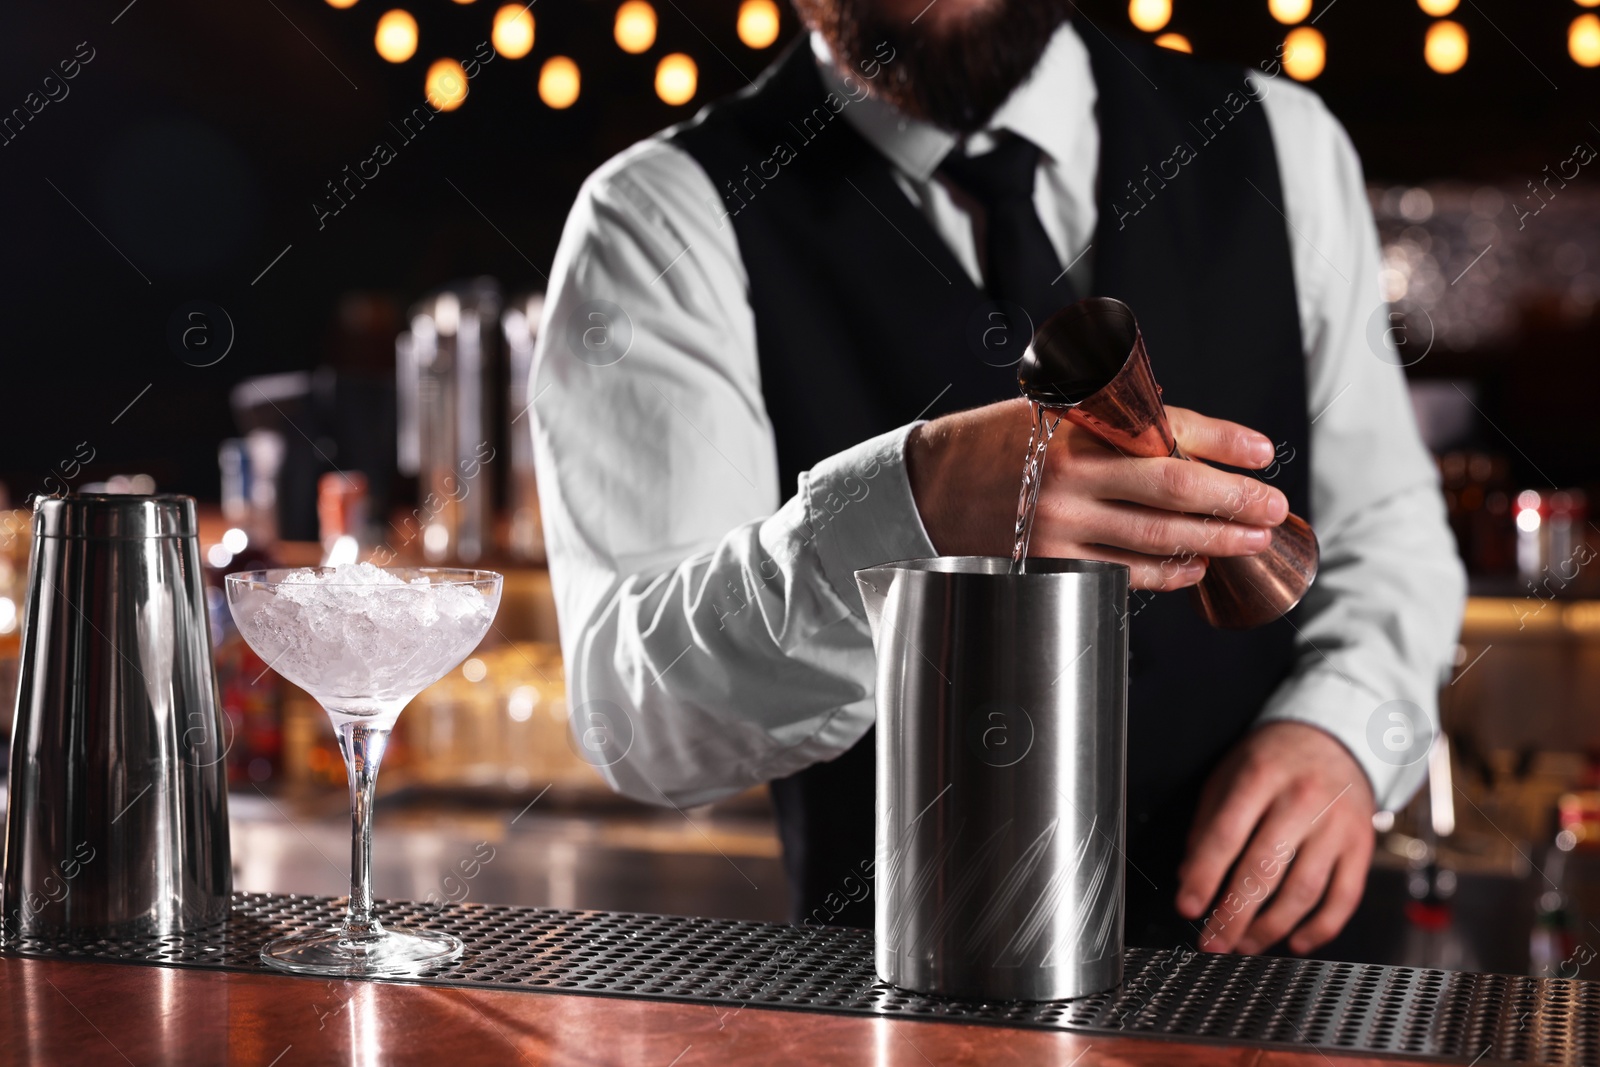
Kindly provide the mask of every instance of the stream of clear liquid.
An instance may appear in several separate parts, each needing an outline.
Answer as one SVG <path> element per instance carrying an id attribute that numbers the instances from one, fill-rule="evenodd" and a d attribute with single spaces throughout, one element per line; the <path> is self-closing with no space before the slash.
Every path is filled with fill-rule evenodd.
<path id="1" fill-rule="evenodd" d="M 1014 535 L 1014 546 L 1010 572 L 1016 574 L 1025 573 L 1027 555 L 1045 468 L 1044 463 L 1048 445 L 1062 417 L 1059 409 L 1048 407 L 1032 402 L 1033 426 L 1025 458 Z"/>

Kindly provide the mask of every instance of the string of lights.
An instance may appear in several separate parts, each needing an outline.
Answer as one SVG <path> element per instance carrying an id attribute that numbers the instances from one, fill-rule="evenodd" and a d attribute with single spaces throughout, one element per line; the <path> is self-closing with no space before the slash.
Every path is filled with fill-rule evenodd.
<path id="1" fill-rule="evenodd" d="M 492 17 L 490 40 L 496 53 L 510 60 L 524 59 L 535 49 L 536 25 L 531 3 L 501 5 Z M 421 39 L 417 18 L 404 8 L 387 9 L 376 21 L 373 46 L 380 57 L 393 64 L 404 64 L 416 57 Z M 617 7 L 612 34 L 619 49 L 630 55 L 644 55 L 656 44 L 658 20 L 656 10 L 648 0 L 625 0 Z M 536 84 L 539 99 L 555 111 L 569 108 L 578 100 L 583 83 L 578 63 L 568 55 L 550 55 L 541 62 Z M 658 59 L 653 83 L 658 97 L 671 106 L 683 106 L 695 100 L 700 75 L 694 57 L 682 52 L 671 52 Z M 469 78 L 461 62 L 447 55 L 431 61 L 424 78 L 424 92 L 436 110 L 449 111 L 461 106 L 468 94 Z M 776 0 L 742 0 L 737 11 L 735 30 L 740 41 L 751 50 L 764 50 L 775 43 L 780 33 L 781 19 Z M 354 8 L 359 0 L 325 0 L 331 7 L 342 10 Z M 465 6 L 475 0 L 455 0 Z"/>
<path id="2" fill-rule="evenodd" d="M 1280 51 L 1284 71 L 1303 83 L 1316 79 L 1326 68 L 1328 43 L 1323 33 L 1311 24 L 1314 0 L 1267 0 L 1269 15 L 1288 28 Z M 1427 67 L 1444 76 L 1461 70 L 1470 58 L 1468 29 L 1453 18 L 1461 0 L 1416 0 L 1420 9 L 1432 19 L 1423 37 L 1422 54 Z M 534 50 L 535 22 L 531 4 L 504 4 L 494 12 L 490 39 L 497 54 L 511 60 L 524 59 Z M 623 0 L 616 10 L 612 33 L 618 48 L 630 55 L 645 55 L 657 44 L 658 15 L 650 0 Z M 386 10 L 376 22 L 374 48 L 388 63 L 403 64 L 417 56 L 420 34 L 417 18 L 404 8 Z M 546 106 L 558 110 L 569 108 L 579 99 L 583 80 L 577 63 L 571 56 L 553 55 L 542 59 L 537 79 L 537 95 Z M 700 71 L 692 55 L 674 51 L 657 59 L 654 84 L 657 96 L 668 105 L 683 106 L 696 99 Z M 1173 0 L 1128 0 L 1128 19 L 1135 29 L 1152 35 L 1156 45 L 1183 52 L 1194 52 L 1190 38 L 1168 28 L 1173 18 Z M 776 0 L 741 0 L 735 20 L 738 39 L 753 51 L 769 48 L 779 37 L 781 20 Z M 429 63 L 424 84 L 426 95 L 442 110 L 452 110 L 464 101 L 469 87 L 461 63 L 450 57 L 441 57 Z M 1600 14 L 1581 12 L 1568 28 L 1568 52 L 1574 63 L 1586 68 L 1600 67 Z M 336 9 L 352 9 L 359 0 L 325 0 Z M 1600 8 L 1600 0 L 1573 0 L 1580 8 Z M 463 6 L 475 0 L 454 0 Z"/>
<path id="3" fill-rule="evenodd" d="M 1323 73 L 1327 57 L 1327 43 L 1323 33 L 1305 22 L 1312 13 L 1313 0 L 1268 0 L 1268 11 L 1276 21 L 1290 27 L 1285 37 L 1281 54 L 1283 69 L 1298 81 L 1311 81 Z M 1423 60 L 1432 71 L 1446 75 L 1459 71 L 1467 62 L 1469 51 L 1468 31 L 1458 22 L 1447 17 L 1455 12 L 1461 0 L 1416 0 L 1420 9 L 1433 19 L 1423 38 Z M 1154 35 L 1156 45 L 1184 52 L 1194 51 L 1190 41 L 1183 34 L 1166 30 L 1173 17 L 1172 0 L 1129 0 L 1128 18 L 1137 30 Z M 1582 13 L 1575 17 L 1568 29 L 1568 51 L 1572 61 L 1585 68 L 1600 66 L 1600 14 Z M 1581 8 L 1600 8 L 1600 0 L 1573 0 Z"/>

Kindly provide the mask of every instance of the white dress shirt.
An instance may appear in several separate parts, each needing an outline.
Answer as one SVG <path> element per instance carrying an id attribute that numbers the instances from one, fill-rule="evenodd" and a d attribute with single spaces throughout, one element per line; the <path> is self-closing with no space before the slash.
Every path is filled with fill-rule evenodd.
<path id="1" fill-rule="evenodd" d="M 555 259 L 530 389 L 539 486 L 574 720 L 580 728 L 599 723 L 627 753 L 601 770 L 618 791 L 653 803 L 701 804 L 844 753 L 874 721 L 874 654 L 853 571 L 877 563 L 936 554 L 915 508 L 902 460 L 909 424 L 827 458 L 790 486 L 779 485 L 773 430 L 764 406 L 748 282 L 731 220 L 708 176 L 688 154 L 659 136 L 635 145 L 597 170 L 579 191 Z M 1297 616 L 1298 666 L 1270 699 L 1261 718 L 1305 721 L 1331 732 L 1365 768 L 1381 808 L 1401 806 L 1425 777 L 1425 759 L 1400 767 L 1372 750 L 1368 724 L 1387 701 L 1408 700 L 1437 722 L 1436 690 L 1454 652 L 1465 588 L 1430 458 L 1419 439 L 1397 358 L 1379 359 L 1369 340 L 1369 319 L 1381 306 L 1378 247 L 1357 157 L 1343 130 L 1314 93 L 1285 79 L 1254 76 L 1280 169 L 1305 356 L 1310 423 L 1312 512 L 1322 547 L 1321 572 Z M 1035 196 L 1043 225 L 1081 292 L 1089 291 L 1099 139 L 1092 74 L 1083 42 L 1069 23 L 1057 32 L 1033 75 L 1001 108 L 988 128 L 1021 133 L 1043 149 Z M 859 81 L 842 115 L 894 165 L 898 183 L 980 286 L 974 210 L 955 199 L 933 170 L 958 139 L 861 92 Z M 846 88 L 814 38 L 824 82 Z"/>

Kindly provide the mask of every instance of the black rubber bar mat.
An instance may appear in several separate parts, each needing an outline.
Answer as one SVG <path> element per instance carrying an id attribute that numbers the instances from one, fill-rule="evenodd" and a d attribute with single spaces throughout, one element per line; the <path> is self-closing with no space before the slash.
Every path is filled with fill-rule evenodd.
<path id="1" fill-rule="evenodd" d="M 876 980 L 870 931 L 641 914 L 481 905 L 383 902 L 377 912 L 385 922 L 448 930 L 468 946 L 463 959 L 408 982 L 911 1018 L 1393 1056 L 1474 1064 L 1517 1062 L 1600 1066 L 1600 982 L 1130 948 L 1119 989 L 1071 1001 L 1031 1003 L 949 1000 L 900 991 Z M 264 972 L 258 953 L 265 942 L 294 930 L 331 924 L 343 911 L 333 898 L 237 893 L 229 921 L 186 936 L 73 942 L 14 941 L 5 948 L 13 954 Z"/>

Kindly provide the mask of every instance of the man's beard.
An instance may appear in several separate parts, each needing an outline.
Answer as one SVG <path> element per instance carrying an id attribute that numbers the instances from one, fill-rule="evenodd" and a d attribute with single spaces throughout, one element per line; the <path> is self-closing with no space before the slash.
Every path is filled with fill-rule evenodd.
<path id="1" fill-rule="evenodd" d="M 840 66 L 864 72 L 876 61 L 883 69 L 872 82 L 872 91 L 909 115 L 962 134 L 982 128 L 1016 88 L 1030 75 L 1057 28 L 1072 15 L 1073 0 L 1002 0 L 927 32 L 915 25 L 895 26 L 882 19 L 872 0 L 794 0 L 805 22 L 822 33 Z M 893 58 L 885 62 L 885 43 L 893 50 Z"/>

